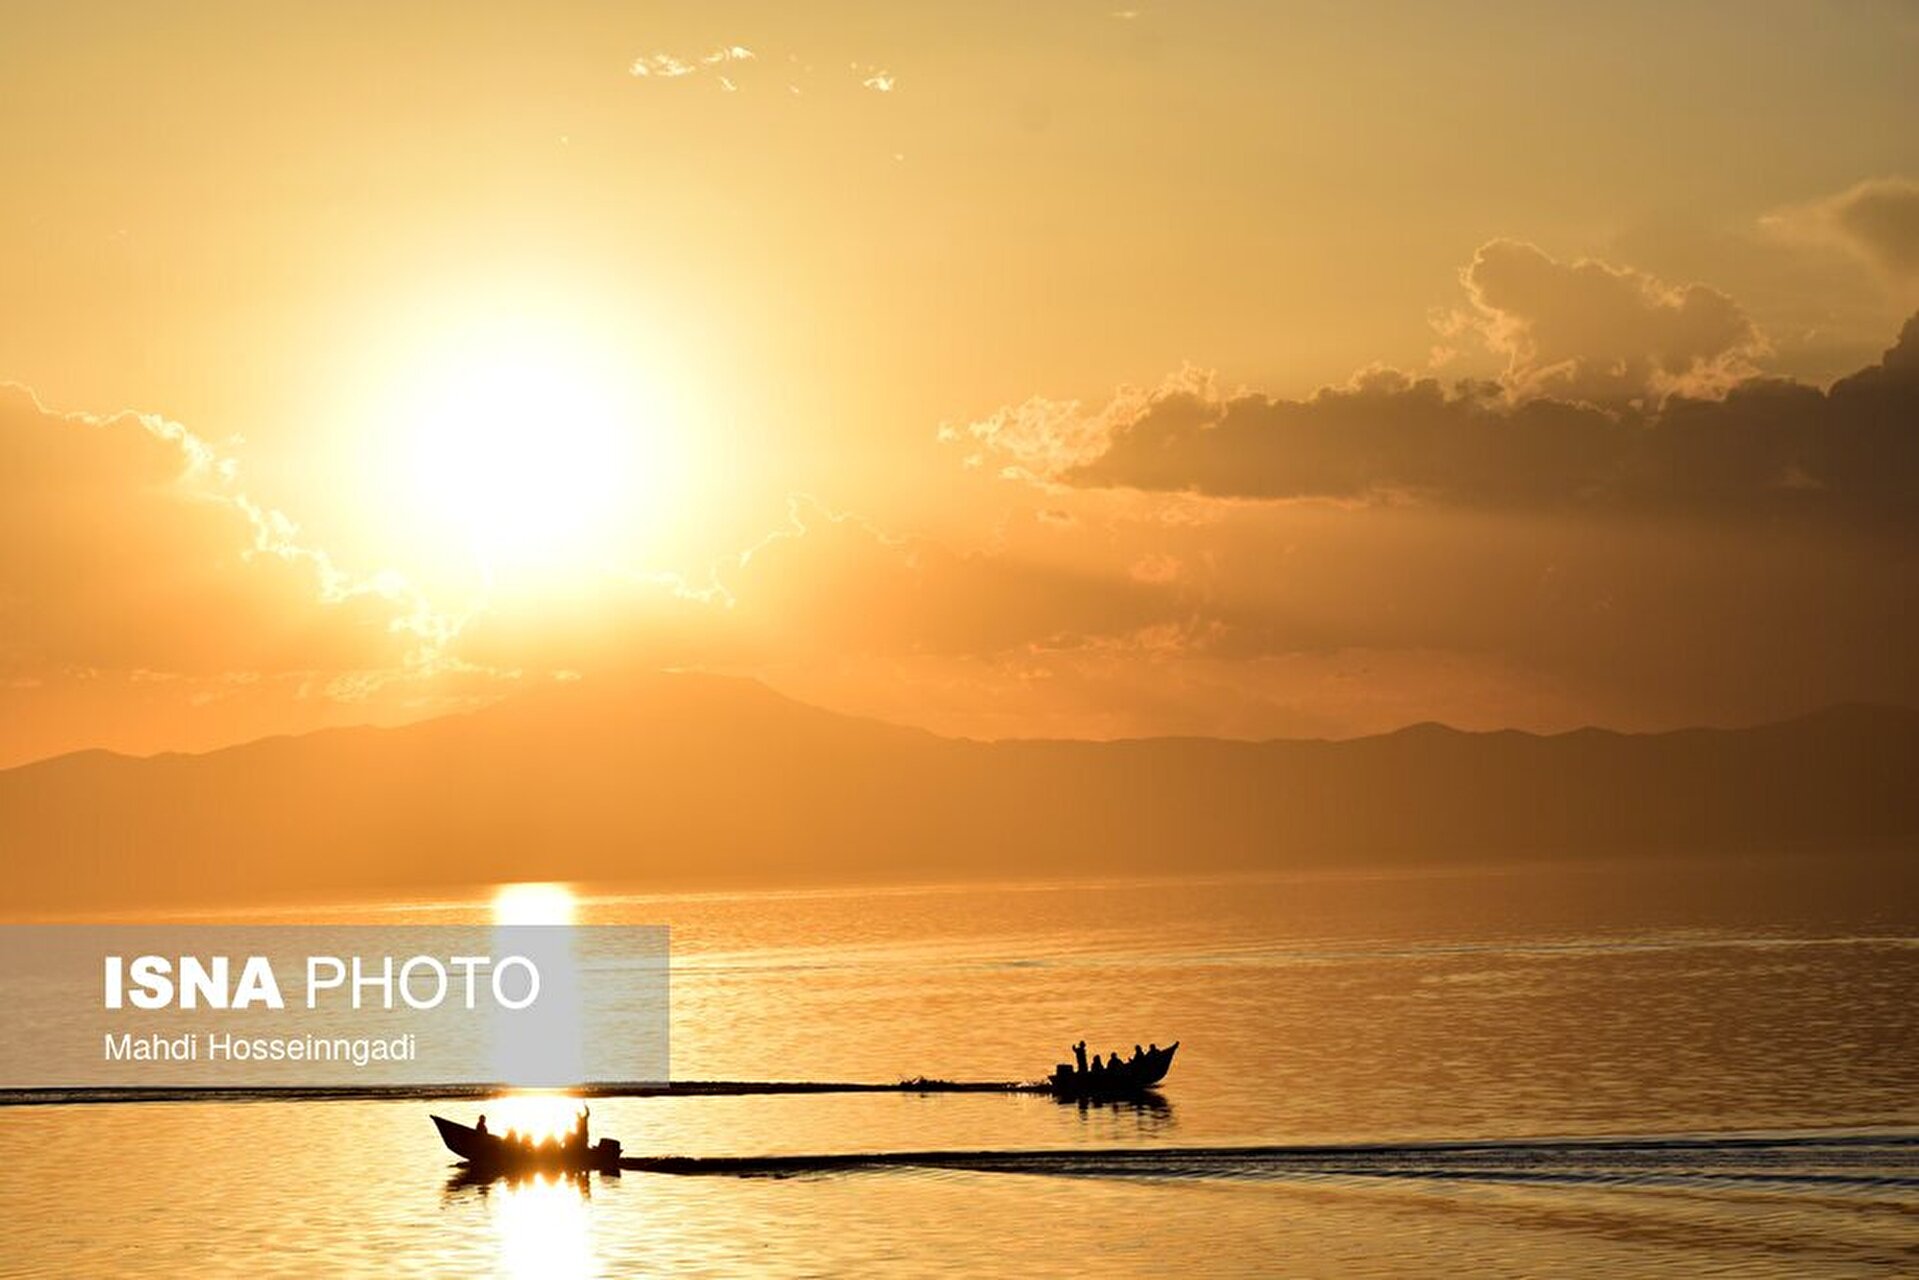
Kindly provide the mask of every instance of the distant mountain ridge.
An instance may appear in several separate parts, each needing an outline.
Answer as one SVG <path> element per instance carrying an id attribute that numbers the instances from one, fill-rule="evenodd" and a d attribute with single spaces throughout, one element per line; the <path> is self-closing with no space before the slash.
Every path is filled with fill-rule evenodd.
<path id="1" fill-rule="evenodd" d="M 1631 734 L 1589 729 L 1551 736 L 1419 726 L 1357 740 L 963 741 L 825 711 L 787 699 L 749 679 L 662 674 L 608 688 L 583 682 L 404 727 L 331 729 L 191 754 L 136 758 L 91 750 L 0 771 L 0 840 L 9 872 L 0 910 L 19 912 L 336 897 L 508 880 L 616 882 L 661 889 L 1052 876 L 1251 872 L 1295 868 L 1799 851 L 1901 852 L 1919 847 L 1919 710 L 1849 705 L 1758 728 Z"/>

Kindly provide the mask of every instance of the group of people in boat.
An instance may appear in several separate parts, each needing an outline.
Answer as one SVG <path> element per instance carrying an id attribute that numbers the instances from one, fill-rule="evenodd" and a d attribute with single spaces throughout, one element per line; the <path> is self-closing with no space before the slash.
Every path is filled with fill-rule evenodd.
<path id="1" fill-rule="evenodd" d="M 1068 1069 L 1065 1064 L 1061 1064 L 1062 1075 L 1077 1075 L 1097 1079 L 1112 1071 L 1125 1069 L 1138 1065 L 1151 1055 L 1159 1054 L 1159 1046 L 1155 1043 L 1148 1048 L 1143 1048 L 1136 1043 L 1130 1059 L 1123 1059 L 1118 1051 L 1114 1051 L 1104 1062 L 1098 1053 L 1093 1054 L 1089 1065 L 1086 1042 L 1082 1040 L 1072 1046 L 1076 1065 Z"/>
<path id="2" fill-rule="evenodd" d="M 542 1156 L 558 1154 L 570 1157 L 583 1154 L 591 1150 L 589 1135 L 590 1107 L 583 1105 L 568 1133 L 556 1143 L 550 1133 L 536 1142 L 531 1133 L 522 1134 L 511 1128 L 503 1135 L 490 1135 L 486 1115 L 479 1115 L 474 1131 L 481 1136 L 496 1136 L 504 1143 L 506 1152 L 512 1155 L 532 1159 Z"/>

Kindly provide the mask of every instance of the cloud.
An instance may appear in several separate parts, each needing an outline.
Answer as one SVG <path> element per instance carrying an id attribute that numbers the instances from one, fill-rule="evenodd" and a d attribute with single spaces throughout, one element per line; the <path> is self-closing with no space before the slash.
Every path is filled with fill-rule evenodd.
<path id="1" fill-rule="evenodd" d="M 741 73 L 752 69 L 743 64 L 760 62 L 760 54 L 753 49 L 739 44 L 729 44 L 695 55 L 658 52 L 639 55 L 629 65 L 629 74 L 636 78 L 650 80 L 680 80 L 710 75 L 725 93 L 739 92 L 746 82 Z M 892 93 L 896 88 L 897 78 L 892 72 L 876 65 L 853 61 L 848 64 L 852 84 L 879 93 Z M 786 65 L 782 76 L 809 76 L 814 68 L 790 52 L 783 60 Z M 803 96 L 805 90 L 789 79 L 782 79 L 789 96 Z"/>
<path id="2" fill-rule="evenodd" d="M 756 60 L 757 56 L 753 50 L 741 45 L 724 45 L 696 57 L 684 57 L 664 52 L 639 55 L 629 66 L 629 72 L 633 77 L 649 79 L 679 79 L 733 64 Z M 728 84 L 726 77 L 720 76 L 722 83 Z"/>
<path id="3" fill-rule="evenodd" d="M 643 78 L 676 79 L 692 75 L 700 69 L 696 62 L 690 62 L 665 52 L 638 56 L 630 65 L 629 71 L 632 76 Z"/>
<path id="4" fill-rule="evenodd" d="M 891 534 L 859 516 L 835 512 L 809 497 L 793 501 L 790 526 L 768 537 L 717 575 L 732 600 L 733 623 L 776 648 L 806 647 L 844 655 L 864 653 L 981 653 L 1017 648 L 1071 648 L 1090 639 L 1175 620 L 1187 610 L 1172 584 L 1070 566 L 1038 542 L 963 553 L 926 538 Z"/>
<path id="5" fill-rule="evenodd" d="M 38 677 L 57 671 L 132 671 L 207 676 L 244 672 L 354 672 L 416 664 L 439 638 L 441 624 L 403 584 L 392 577 L 357 578 L 340 570 L 323 553 L 302 545 L 291 521 L 249 498 L 240 488 L 237 464 L 180 425 L 152 415 L 122 413 L 104 417 L 48 411 L 25 387 L 0 385 L 0 673 Z"/>
<path id="6" fill-rule="evenodd" d="M 1482 251 L 1468 275 L 1478 307 L 1516 363 L 1505 380 L 1443 382 L 1377 367 L 1301 399 L 1223 391 L 1203 372 L 1186 368 L 1149 392 L 1123 388 L 1104 408 L 1088 414 L 1076 403 L 1033 399 L 942 435 L 974 446 L 972 465 L 998 461 L 1004 475 L 1068 487 L 1192 493 L 1214 498 L 1444 504 L 1505 510 L 1663 511 L 1719 516 L 1828 518 L 1911 529 L 1919 474 L 1919 316 L 1909 323 L 1881 362 L 1825 388 L 1754 375 L 1720 386 L 1734 353 L 1750 349 L 1750 331 L 1731 304 L 1652 288 L 1642 276 L 1590 263 L 1563 268 L 1531 250 L 1501 242 Z M 1576 398 L 1536 390 L 1606 382 L 1650 385 L 1664 377 L 1713 389 L 1712 395 L 1670 392 L 1656 401 Z M 1586 298 L 1598 314 L 1589 324 L 1545 317 Z M 1618 336 L 1637 322 L 1646 330 L 1635 356 Z M 1604 357 L 1572 356 L 1578 338 Z"/>
<path id="7" fill-rule="evenodd" d="M 1824 200 L 1774 214 L 1764 220 L 1767 227 L 1792 237 L 1836 243 L 1868 263 L 1895 285 L 1919 285 L 1919 180 L 1899 176 L 1867 180 Z"/>
<path id="8" fill-rule="evenodd" d="M 1835 198 L 1829 208 L 1835 226 L 1862 255 L 1893 277 L 1908 281 L 1919 273 L 1919 181 L 1907 179 L 1889 179 L 1863 183 Z"/>
<path id="9" fill-rule="evenodd" d="M 1130 412 L 1104 412 L 1105 447 L 1057 474 L 1069 485 L 1195 492 L 1217 497 L 1373 501 L 1434 499 L 1459 502 L 1565 501 L 1580 498 L 1596 485 L 1608 462 L 1624 453 L 1633 427 L 1601 409 L 1554 400 L 1534 400 L 1511 406 L 1493 384 L 1469 382 L 1451 386 L 1381 368 L 1298 401 L 1246 393 L 1225 395 L 1177 381 L 1134 403 Z"/>
<path id="10" fill-rule="evenodd" d="M 1845 698 L 1919 701 L 1919 618 L 1909 607 L 1919 585 L 1919 316 L 1880 360 L 1825 387 L 1754 375 L 1719 382 L 1751 340 L 1736 308 L 1618 267 L 1561 262 L 1498 241 L 1467 270 L 1472 325 L 1496 329 L 1504 376 L 1446 381 L 1377 366 L 1300 399 L 1229 388 L 1195 367 L 1095 408 L 1037 397 L 942 434 L 967 452 L 970 532 L 926 537 L 802 496 L 769 534 L 699 572 L 568 574 L 451 622 L 395 580 L 351 576 L 245 489 L 236 461 L 180 425 L 147 415 L 57 415 L 17 388 L 0 393 L 0 760 L 48 745 L 204 746 L 252 733 L 424 714 L 570 674 L 689 666 L 756 675 L 831 705 L 973 734 L 1353 733 L 1435 716 L 1479 727 L 1758 720 Z M 1559 313 L 1584 298 L 1613 318 L 1583 329 Z"/>
<path id="11" fill-rule="evenodd" d="M 1482 340 L 1504 366 L 1496 377 L 1448 380 L 1376 366 L 1300 399 L 1226 387 L 1190 366 L 1152 388 L 1123 388 L 1101 407 L 1037 397 L 940 432 L 974 470 L 995 470 L 1036 504 L 1035 524 L 1080 534 L 1108 574 L 1174 586 L 1187 609 L 1171 622 L 1112 634 L 1068 652 L 980 655 L 940 687 L 978 687 L 996 725 L 1017 721 L 1020 707 L 1057 726 L 1089 706 L 1095 726 L 1195 731 L 1208 722 L 1238 732 L 1364 731 L 1428 714 L 1467 725 L 1557 727 L 1592 722 L 1635 728 L 1764 720 L 1847 699 L 1919 703 L 1919 618 L 1911 608 L 1919 582 L 1919 315 L 1909 319 L 1880 358 L 1824 386 L 1760 374 L 1764 342 L 1737 302 L 1704 286 L 1673 286 L 1641 271 L 1595 262 L 1558 262 L 1528 245 L 1496 240 L 1462 274 L 1469 305 L 1452 334 Z M 961 698 L 945 698 L 946 724 L 967 722 Z"/>
<path id="12" fill-rule="evenodd" d="M 684 666 L 763 672 L 919 661 L 971 662 L 984 654 L 1053 654 L 1112 646 L 1116 637 L 1188 629 L 1203 608 L 1176 560 L 1139 551 L 1114 571 L 1082 557 L 1083 526 L 1064 512 L 1035 513 L 999 545 L 967 550 L 888 529 L 810 498 L 795 498 L 785 524 L 701 577 L 611 572 L 599 579 L 556 579 L 547 593 L 491 600 L 468 617 L 446 619 L 397 579 L 354 577 L 302 540 L 295 525 L 244 492 L 237 463 L 178 423 L 130 412 L 103 417 L 49 412 L 21 387 L 0 390 L 0 755 L 1 762 L 97 742 L 135 750 L 208 746 L 240 736 L 356 720 L 391 721 L 472 704 L 565 672 Z"/>
<path id="13" fill-rule="evenodd" d="M 1131 574 L 1069 563 L 1078 549 L 1070 527 L 1030 522 L 1065 538 L 1030 538 L 1020 546 L 961 551 L 924 537 L 889 532 L 862 516 L 839 511 L 803 494 L 792 498 L 787 523 L 741 553 L 718 562 L 703 581 L 661 575 L 602 582 L 570 600 L 548 598 L 500 603 L 464 626 L 453 651 L 483 667 L 590 668 L 612 665 L 689 666 L 747 670 L 804 663 L 1074 648 L 1113 635 L 1178 620 L 1194 609 L 1173 577 Z"/>
<path id="14" fill-rule="evenodd" d="M 1562 263 L 1527 243 L 1502 238 L 1483 245 L 1461 275 L 1470 308 L 1456 316 L 1457 327 L 1473 331 L 1508 363 L 1502 379 L 1509 393 L 1519 397 L 1548 396 L 1608 403 L 1672 394 L 1713 395 L 1757 371 L 1752 361 L 1766 352 L 1765 344 L 1745 312 L 1728 296 L 1702 284 L 1672 285 L 1635 270 L 1586 259 Z"/>
<path id="15" fill-rule="evenodd" d="M 1000 613 L 993 626 L 976 617 L 927 644 L 911 620 L 865 621 L 897 607 L 916 614 L 926 603 L 891 580 L 843 584 L 837 608 L 792 634 L 773 624 L 768 636 L 789 648 L 752 653 L 739 667 L 826 704 L 970 735 L 1356 734 L 1434 718 L 1469 726 L 1566 728 L 1592 722 L 1631 728 L 1765 720 L 1841 700 L 1919 700 L 1919 672 L 1908 659 L 1919 629 L 1908 603 L 1919 580 L 1919 551 L 1863 530 L 1793 522 L 1712 520 L 1673 512 L 1499 511 L 1460 507 L 1236 502 L 1080 489 L 1046 496 L 1076 513 L 1067 527 L 1033 513 L 979 567 L 995 570 L 1052 552 L 1103 606 L 1084 611 L 1067 643 L 1036 639 L 1048 621 L 999 590 L 957 596 L 974 612 Z M 874 568 L 832 554 L 857 579 Z M 934 575 L 924 586 L 951 590 L 958 580 Z M 1127 583 L 1152 590 L 1132 601 L 1120 590 Z M 790 612 L 767 601 L 767 623 Z"/>
<path id="16" fill-rule="evenodd" d="M 1101 457 L 1110 447 L 1118 426 L 1147 409 L 1154 400 L 1190 391 L 1195 395 L 1211 395 L 1211 374 L 1189 369 L 1169 379 L 1152 394 L 1124 387 L 1099 414 L 1084 414 L 1080 401 L 1061 401 L 1035 396 L 1019 404 L 1004 407 L 981 419 L 965 425 L 943 424 L 937 434 L 942 443 L 964 442 L 979 446 L 965 456 L 965 466 L 980 467 L 996 457 L 1006 478 L 1049 481 Z"/>

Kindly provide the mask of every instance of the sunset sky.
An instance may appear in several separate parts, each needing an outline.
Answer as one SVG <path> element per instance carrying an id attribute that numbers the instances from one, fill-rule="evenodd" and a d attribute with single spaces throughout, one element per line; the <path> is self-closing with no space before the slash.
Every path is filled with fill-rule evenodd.
<path id="1" fill-rule="evenodd" d="M 0 765 L 91 745 L 146 752 L 454 709 L 558 678 L 680 667 L 754 675 L 808 702 L 969 736 L 1353 735 L 1435 718 L 1470 728 L 1745 724 L 1847 700 L 1919 700 L 1919 84 L 1919 8 L 1907 3 L 1105 4 L 828 5 L 69 4 L 12 13 L 0 63 Z"/>

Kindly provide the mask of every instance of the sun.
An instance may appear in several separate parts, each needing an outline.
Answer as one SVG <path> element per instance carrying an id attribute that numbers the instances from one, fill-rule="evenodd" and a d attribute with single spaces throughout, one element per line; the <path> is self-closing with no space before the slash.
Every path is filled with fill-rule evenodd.
<path id="1" fill-rule="evenodd" d="M 657 520 L 673 475 L 669 425 L 629 367 L 585 333 L 555 325 L 505 322 L 467 328 L 449 335 L 419 362 L 406 381 L 396 424 L 403 444 L 399 461 L 402 498 L 425 533 L 469 553 L 489 575 L 575 566 L 610 557 L 621 540 Z"/>

